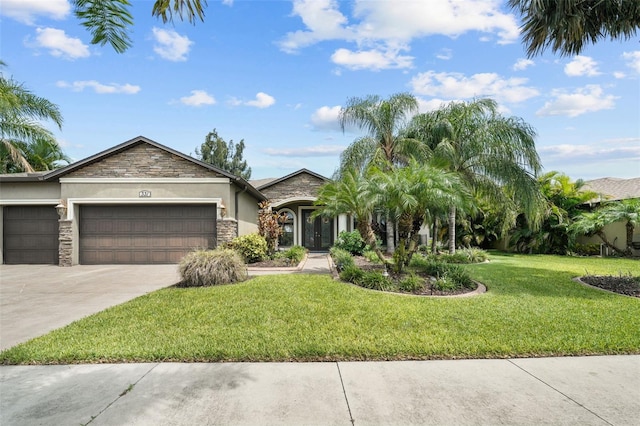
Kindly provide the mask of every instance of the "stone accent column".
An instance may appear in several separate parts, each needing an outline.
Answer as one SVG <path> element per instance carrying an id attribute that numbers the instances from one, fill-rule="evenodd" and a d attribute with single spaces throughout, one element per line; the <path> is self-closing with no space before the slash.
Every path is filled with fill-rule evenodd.
<path id="1" fill-rule="evenodd" d="M 238 236 L 238 224 L 236 219 L 230 218 L 225 218 L 217 220 L 217 246 L 219 246 L 234 239 L 234 238 Z"/>
<path id="2" fill-rule="evenodd" d="M 64 267 L 68 267 L 72 266 L 73 239 L 72 220 L 59 220 L 59 266 Z"/>

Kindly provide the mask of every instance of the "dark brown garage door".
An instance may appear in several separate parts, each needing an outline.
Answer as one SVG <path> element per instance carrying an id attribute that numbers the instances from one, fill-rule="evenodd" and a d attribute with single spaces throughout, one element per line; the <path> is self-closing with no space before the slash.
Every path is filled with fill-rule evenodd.
<path id="1" fill-rule="evenodd" d="M 122 206 L 102 205 L 86 205 L 80 207 L 80 264 L 155 264 L 178 263 L 187 252 L 196 248 L 215 248 L 216 232 L 216 205 L 126 205 Z"/>
<path id="2" fill-rule="evenodd" d="M 5 264 L 58 264 L 58 215 L 53 205 L 46 206 L 5 206 L 3 210 L 3 246 L 4 250 L 3 259 Z"/>

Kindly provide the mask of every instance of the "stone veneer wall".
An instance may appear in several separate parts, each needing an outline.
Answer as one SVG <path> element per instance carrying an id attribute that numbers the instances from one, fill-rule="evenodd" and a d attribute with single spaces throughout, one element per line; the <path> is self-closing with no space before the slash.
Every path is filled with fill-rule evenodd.
<path id="1" fill-rule="evenodd" d="M 73 235 L 72 226 L 72 220 L 59 220 L 59 266 L 64 267 L 68 267 L 72 266 L 72 251 L 73 247 L 72 242 Z"/>
<path id="2" fill-rule="evenodd" d="M 286 180 L 273 185 L 266 188 L 260 191 L 274 204 L 283 200 L 291 198 L 310 197 L 317 197 L 318 188 L 325 183 L 325 181 L 309 174 L 305 173 L 301 173 Z"/>
<path id="3" fill-rule="evenodd" d="M 238 224 L 236 220 L 232 218 L 226 218 L 221 220 L 217 220 L 217 247 L 227 242 L 229 242 L 238 236 Z"/>
<path id="4" fill-rule="evenodd" d="M 126 178 L 134 177 L 147 178 L 203 178 L 215 176 L 222 177 L 205 168 L 170 153 L 147 144 L 142 143 L 120 153 L 108 157 L 80 169 L 68 175 L 68 177 Z"/>

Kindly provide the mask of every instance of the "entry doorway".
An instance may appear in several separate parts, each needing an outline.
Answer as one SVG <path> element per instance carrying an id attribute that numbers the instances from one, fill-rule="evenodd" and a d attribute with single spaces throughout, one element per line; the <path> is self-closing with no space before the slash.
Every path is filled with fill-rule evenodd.
<path id="1" fill-rule="evenodd" d="M 311 251 L 328 251 L 333 244 L 333 219 L 322 217 L 310 218 L 314 210 L 310 209 L 306 209 L 302 211 L 303 231 L 303 246 Z"/>

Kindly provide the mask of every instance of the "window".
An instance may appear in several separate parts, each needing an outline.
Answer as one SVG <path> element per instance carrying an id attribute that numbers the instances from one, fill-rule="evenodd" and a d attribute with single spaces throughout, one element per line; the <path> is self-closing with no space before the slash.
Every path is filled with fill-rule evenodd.
<path id="1" fill-rule="evenodd" d="M 282 223 L 283 232 L 279 238 L 279 246 L 290 247 L 294 245 L 294 217 L 292 212 L 288 210 L 283 210 L 278 213 L 286 215 L 286 219 Z"/>

